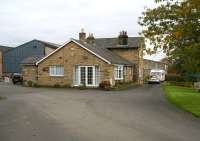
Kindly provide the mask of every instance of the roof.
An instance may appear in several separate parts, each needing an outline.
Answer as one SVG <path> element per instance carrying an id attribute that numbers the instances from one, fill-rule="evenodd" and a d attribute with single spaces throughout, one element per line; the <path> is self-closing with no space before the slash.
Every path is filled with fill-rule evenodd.
<path id="1" fill-rule="evenodd" d="M 99 58 L 109 64 L 119 64 L 130 65 L 134 65 L 134 64 L 125 59 L 121 57 L 109 50 L 108 49 L 95 46 L 93 46 L 84 42 L 83 42 L 79 40 L 72 39 L 66 43 L 62 46 L 57 49 L 53 52 L 47 56 L 43 58 L 35 64 L 37 65 L 44 60 L 59 50 L 67 45 L 68 43 L 73 42 L 80 46 L 81 47 L 85 49 Z"/>
<path id="2" fill-rule="evenodd" d="M 30 41 L 29 41 L 16 47 L 12 48 L 13 49 L 19 48 L 20 47 L 31 42 L 36 41 L 41 43 L 51 48 L 56 49 L 60 47 L 61 45 L 49 42 L 39 40 L 35 39 Z M 4 52 L 8 52 L 11 50 L 7 50 Z"/>
<path id="3" fill-rule="evenodd" d="M 13 49 L 13 47 L 4 46 L 0 45 L 0 50 L 4 51 L 3 52 L 7 51 L 11 49 Z"/>
<path id="4" fill-rule="evenodd" d="M 74 39 L 76 42 L 85 47 L 96 54 L 97 54 L 102 57 L 108 61 L 112 64 L 122 64 L 129 65 L 133 65 L 132 63 L 116 54 L 106 48 L 102 48 L 97 46 L 93 46 L 84 42 L 80 41 L 81 40 L 76 40 Z"/>
<path id="5" fill-rule="evenodd" d="M 35 65 L 35 63 L 45 57 L 43 56 L 33 56 L 29 57 L 23 60 L 20 64 L 25 65 Z"/>
<path id="6" fill-rule="evenodd" d="M 147 62 L 152 62 L 162 64 L 167 64 L 165 62 L 152 60 L 146 59 L 143 60 Z"/>
<path id="7" fill-rule="evenodd" d="M 62 45 L 53 43 L 40 40 L 35 39 L 37 40 L 35 41 L 38 41 L 48 46 L 49 47 L 56 49 L 57 48 L 61 46 Z"/>
<path id="8" fill-rule="evenodd" d="M 144 39 L 141 37 L 128 37 L 128 45 L 125 46 L 121 45 L 118 44 L 118 38 L 95 38 L 95 43 L 97 47 L 106 48 L 137 48 L 141 46 L 141 41 Z"/>

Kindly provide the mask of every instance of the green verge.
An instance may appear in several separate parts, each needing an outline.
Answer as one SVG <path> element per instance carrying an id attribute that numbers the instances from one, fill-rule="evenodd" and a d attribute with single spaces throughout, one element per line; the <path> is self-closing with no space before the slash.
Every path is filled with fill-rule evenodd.
<path id="1" fill-rule="evenodd" d="M 199 117 L 200 117 L 200 93 L 197 92 L 192 88 L 177 86 L 170 85 L 164 84 L 163 83 L 163 88 L 166 94 L 166 97 L 169 101 L 170 102 L 174 104 L 178 107 L 184 110 L 193 114 L 194 116 Z"/>

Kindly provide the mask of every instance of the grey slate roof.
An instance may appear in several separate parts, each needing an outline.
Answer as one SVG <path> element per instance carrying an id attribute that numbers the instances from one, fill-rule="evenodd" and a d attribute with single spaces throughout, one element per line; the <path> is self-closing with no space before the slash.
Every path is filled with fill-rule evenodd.
<path id="1" fill-rule="evenodd" d="M 118 38 L 95 38 L 95 42 L 96 46 L 103 48 L 136 48 L 140 47 L 140 44 L 143 39 L 142 37 L 128 37 L 128 46 L 122 46 L 118 45 Z"/>
<path id="2" fill-rule="evenodd" d="M 118 38 L 96 38 L 95 40 L 95 44 L 93 45 L 87 43 L 79 40 L 73 39 L 70 40 L 70 42 L 72 41 L 89 50 L 99 57 L 105 59 L 105 61 L 107 61 L 112 64 L 117 64 L 130 65 L 134 65 L 137 63 L 131 62 L 120 56 L 109 50 L 111 48 L 137 48 L 141 47 L 141 41 L 143 41 L 143 38 L 141 37 L 129 37 L 128 40 L 128 45 L 126 46 L 119 46 L 118 43 Z M 35 63 L 39 63 L 48 58 L 50 56 L 47 56 L 43 58 L 35 62 Z M 59 47 L 58 50 L 66 45 L 67 43 L 62 46 Z M 50 55 L 52 55 L 51 53 Z"/>
<path id="3" fill-rule="evenodd" d="M 0 44 L 0 50 L 4 51 L 3 52 L 7 51 L 14 48 L 6 46 L 1 46 Z"/>
<path id="4" fill-rule="evenodd" d="M 43 58 L 45 56 L 34 56 L 26 58 L 20 63 L 23 65 L 35 65 L 35 63 Z"/>
<path id="5" fill-rule="evenodd" d="M 112 64 L 119 64 L 130 65 L 134 65 L 134 64 L 125 59 L 114 53 L 108 49 L 106 48 L 100 47 L 96 45 L 93 46 L 93 45 L 88 44 L 85 42 L 78 40 L 72 39 L 74 40 L 91 51 L 98 55 L 107 60 Z"/>

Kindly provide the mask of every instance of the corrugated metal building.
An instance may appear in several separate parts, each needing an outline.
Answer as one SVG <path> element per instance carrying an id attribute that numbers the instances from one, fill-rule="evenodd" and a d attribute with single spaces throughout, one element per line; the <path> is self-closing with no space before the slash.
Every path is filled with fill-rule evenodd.
<path id="1" fill-rule="evenodd" d="M 0 51 L 0 80 L 2 77 L 3 66 L 1 65 L 3 65 L 2 54 L 3 54 L 1 48 Z"/>
<path id="2" fill-rule="evenodd" d="M 12 47 L 2 46 L 0 44 L 0 80 L 2 78 L 3 72 L 3 52 L 7 51 L 11 49 L 12 49 Z"/>
<path id="3" fill-rule="evenodd" d="M 32 40 L 17 47 L 10 50 L 4 52 L 3 55 L 3 73 L 7 74 L 12 73 L 21 73 L 21 65 L 20 65 L 23 60 L 29 57 L 33 57 L 35 56 L 42 57 L 47 55 L 53 51 L 60 46 L 60 45 L 48 42 L 37 40 Z"/>

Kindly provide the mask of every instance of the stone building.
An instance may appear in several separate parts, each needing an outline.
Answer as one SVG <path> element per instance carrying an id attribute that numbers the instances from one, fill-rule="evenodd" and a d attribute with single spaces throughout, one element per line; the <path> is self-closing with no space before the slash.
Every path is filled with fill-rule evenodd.
<path id="1" fill-rule="evenodd" d="M 90 34 L 86 39 L 86 34 L 83 30 L 79 35 L 79 40 L 71 39 L 66 43 L 62 46 L 57 49 L 49 55 L 43 58 L 38 57 L 34 57 L 27 59 L 22 62 L 22 70 L 24 81 L 37 83 L 38 85 L 53 86 L 57 85 L 64 86 L 81 86 L 83 85 L 87 87 L 98 87 L 102 81 L 108 81 L 111 85 L 115 85 L 118 82 L 130 82 L 134 81 L 138 83 L 143 83 L 143 47 L 144 45 L 143 38 L 139 37 L 128 37 L 127 32 L 122 31 L 117 38 L 94 38 L 93 34 Z"/>

